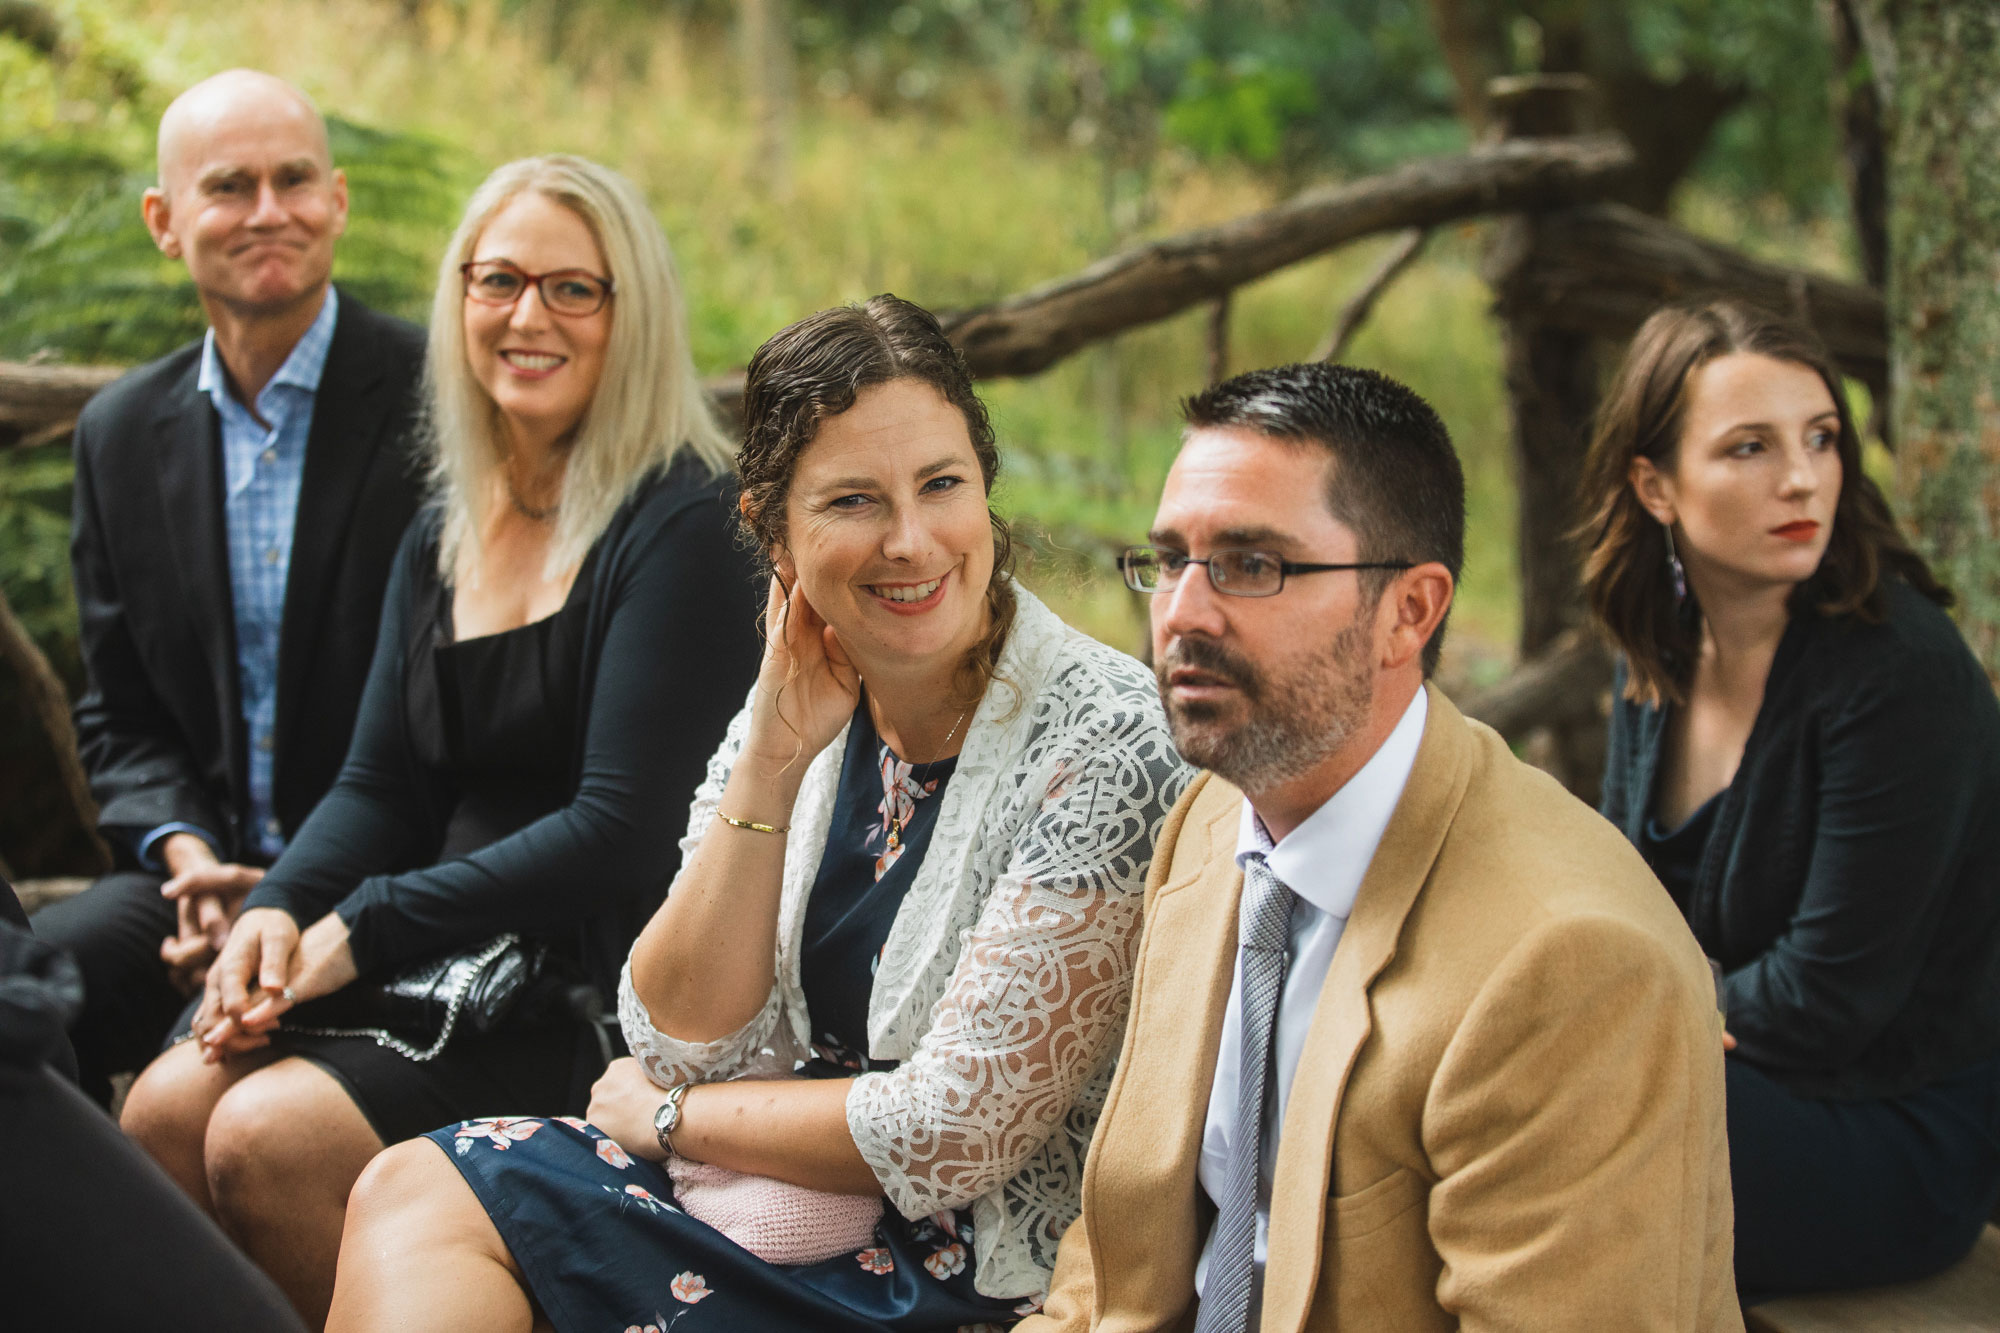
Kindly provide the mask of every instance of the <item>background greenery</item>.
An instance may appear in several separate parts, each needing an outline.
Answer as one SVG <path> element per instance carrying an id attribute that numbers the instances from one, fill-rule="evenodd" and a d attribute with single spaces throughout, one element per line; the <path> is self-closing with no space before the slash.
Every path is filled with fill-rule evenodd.
<path id="1" fill-rule="evenodd" d="M 705 372 L 740 365 L 768 333 L 811 309 L 889 289 L 940 309 L 988 301 L 1077 268 L 1123 243 L 1251 211 L 1305 186 L 1468 143 L 1424 0 L 958 0 L 792 4 L 788 127 L 772 150 L 741 59 L 738 6 L 721 0 L 183 0 L 47 0 L 65 35 L 54 53 L 0 35 L 0 356 L 135 363 L 199 333 L 202 321 L 183 273 L 154 253 L 137 218 L 158 114 L 175 92 L 217 69 L 244 63 L 292 78 L 326 109 L 353 192 L 353 222 L 336 275 L 370 303 L 421 318 L 436 258 L 462 199 L 492 165 L 532 152 L 577 151 L 620 168 L 643 186 L 677 248 L 691 296 L 696 356 Z M 1176 439 L 1174 402 L 1204 378 L 1203 321 L 1198 311 L 1091 350 L 1038 378 L 988 386 L 1008 460 L 999 501 L 1030 540 L 1030 581 L 1087 629 L 1136 649 L 1141 611 L 1110 574 L 1105 552 L 1143 530 Z M 1627 46 L 1657 79 L 1704 69 L 1744 90 L 1673 200 L 1676 220 L 1756 252 L 1851 273 L 1850 245 L 1828 101 L 1831 66 L 1812 6 L 1795 0 L 1604 0 Z M 1504 667 L 1514 631 L 1513 518 L 1497 335 L 1478 270 L 1484 230 L 1470 225 L 1436 238 L 1351 345 L 1347 358 L 1407 380 L 1436 404 L 1461 446 L 1469 476 L 1472 532 L 1449 669 L 1488 678 Z M 73 614 L 66 583 L 67 457 L 60 445 L 0 455 L 0 585 L 65 673 L 74 678 Z M 1371 242 L 1298 266 L 1237 294 L 1230 359 L 1236 369 L 1306 356 L 1388 242 Z M 1565 0 L 1523 1 L 1504 16 L 1508 65 L 1524 72 L 1542 64 L 1541 20 Z"/>

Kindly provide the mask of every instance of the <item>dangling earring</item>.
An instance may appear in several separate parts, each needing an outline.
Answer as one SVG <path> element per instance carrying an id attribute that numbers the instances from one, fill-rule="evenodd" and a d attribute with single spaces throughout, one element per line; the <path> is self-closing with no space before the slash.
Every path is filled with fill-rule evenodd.
<path id="1" fill-rule="evenodd" d="M 1667 548 L 1667 560 L 1672 584 L 1677 602 L 1686 602 L 1688 591 L 1684 567 L 1677 554 L 1670 524 L 1662 524 Z"/>

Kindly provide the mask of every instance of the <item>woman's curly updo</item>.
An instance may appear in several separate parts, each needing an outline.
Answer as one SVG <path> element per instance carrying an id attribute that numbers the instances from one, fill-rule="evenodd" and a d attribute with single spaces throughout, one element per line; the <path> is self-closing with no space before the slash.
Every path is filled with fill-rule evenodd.
<path id="1" fill-rule="evenodd" d="M 743 410 L 744 438 L 735 463 L 744 504 L 738 523 L 768 563 L 773 552 L 786 544 L 785 511 L 798 461 L 824 422 L 849 410 L 863 389 L 899 380 L 916 380 L 932 387 L 963 416 L 989 498 L 998 474 L 999 458 L 993 428 L 964 360 L 930 312 L 902 298 L 883 293 L 863 303 L 824 309 L 777 332 L 758 349 L 748 368 Z M 992 677 L 1016 609 L 1012 588 L 1013 545 L 1009 525 L 989 508 L 994 548 L 993 573 L 987 589 L 988 630 L 968 656 L 961 685 L 967 695 L 983 692 Z"/>

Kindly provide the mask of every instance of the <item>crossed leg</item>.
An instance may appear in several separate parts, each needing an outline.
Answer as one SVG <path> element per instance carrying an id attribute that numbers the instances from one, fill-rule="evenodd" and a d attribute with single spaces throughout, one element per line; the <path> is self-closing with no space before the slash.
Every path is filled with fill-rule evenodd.
<path id="1" fill-rule="evenodd" d="M 431 1333 L 522 1333 L 549 1327 L 536 1317 L 521 1270 L 481 1204 L 456 1167 L 432 1141 L 419 1139 L 396 1145 L 374 1158 L 352 1191 L 327 1333 L 352 1333 L 419 1328 Z"/>

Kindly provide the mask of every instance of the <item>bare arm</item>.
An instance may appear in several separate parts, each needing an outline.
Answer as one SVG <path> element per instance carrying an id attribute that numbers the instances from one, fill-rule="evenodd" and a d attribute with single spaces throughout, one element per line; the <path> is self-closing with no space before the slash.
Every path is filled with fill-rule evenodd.
<path id="1" fill-rule="evenodd" d="M 775 983 L 776 943 L 786 841 L 782 835 L 734 826 L 719 818 L 704 835 L 666 900 L 635 942 L 631 962 L 632 983 L 655 1028 L 685 1042 L 713 1042 L 741 1030 L 761 1013 Z M 754 694 L 748 734 L 724 790 L 719 812 L 726 817 L 782 829 L 788 825 L 808 762 L 837 736 L 859 702 L 860 680 L 831 631 L 796 588 L 788 595 L 773 578 L 767 613 L 767 648 Z"/>
<path id="2" fill-rule="evenodd" d="M 883 1190 L 848 1133 L 845 1104 L 853 1082 L 843 1079 L 750 1080 L 705 1084 L 690 1088 L 682 1104 L 682 1120 L 672 1135 L 675 1151 L 689 1159 L 828 1192 L 872 1196 Z M 658 1161 L 666 1157 L 653 1130 L 653 1116 L 666 1096 L 631 1058 L 614 1062 L 594 1087 L 587 1118 L 634 1155 Z"/>

